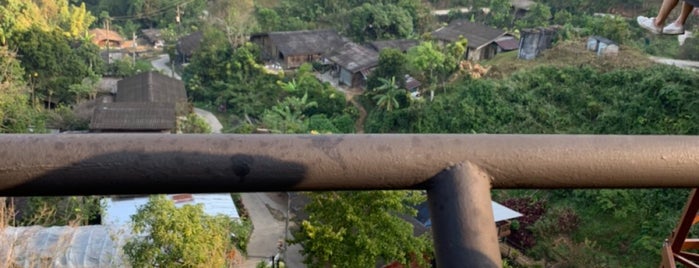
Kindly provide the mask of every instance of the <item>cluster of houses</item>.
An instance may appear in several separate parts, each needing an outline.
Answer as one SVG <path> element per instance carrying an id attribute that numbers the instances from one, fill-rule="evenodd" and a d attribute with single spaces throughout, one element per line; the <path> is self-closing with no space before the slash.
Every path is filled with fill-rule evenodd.
<path id="1" fill-rule="evenodd" d="M 332 74 L 338 84 L 354 88 L 365 88 L 368 75 L 378 66 L 379 52 L 384 49 L 391 48 L 405 52 L 412 47 L 418 45 L 420 41 L 411 39 L 378 41 L 372 42 L 362 45 L 354 43 L 343 37 L 333 30 L 308 30 L 304 31 L 276 32 L 257 34 L 250 36 L 251 42 L 258 44 L 262 49 L 262 56 L 265 60 L 276 63 L 284 68 L 291 69 L 296 68 L 305 63 L 314 62 L 329 66 Z M 512 35 L 504 31 L 481 24 L 463 20 L 455 20 L 448 25 L 437 30 L 432 33 L 432 38 L 441 44 L 451 43 L 466 37 L 469 43 L 464 58 L 474 61 L 489 59 L 501 52 L 516 50 L 519 46 L 519 41 Z"/>
<path id="2" fill-rule="evenodd" d="M 95 28 L 88 32 L 91 42 L 103 49 L 101 55 L 105 62 L 110 63 L 116 60 L 120 60 L 128 55 L 140 55 L 149 51 L 153 48 L 160 48 L 164 46 L 164 40 L 161 36 L 161 31 L 157 29 L 142 29 L 140 35 L 144 38 L 137 38 L 136 33 L 132 33 L 131 39 L 125 38 L 115 31 L 101 28 Z"/>

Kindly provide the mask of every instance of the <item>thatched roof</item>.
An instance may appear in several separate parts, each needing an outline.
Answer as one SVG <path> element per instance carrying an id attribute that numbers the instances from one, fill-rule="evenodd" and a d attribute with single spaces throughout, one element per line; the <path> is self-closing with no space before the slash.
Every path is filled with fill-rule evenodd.
<path id="1" fill-rule="evenodd" d="M 290 56 L 316 54 L 321 54 L 326 53 L 337 47 L 338 47 L 345 43 L 342 37 L 334 30 L 306 30 L 304 31 L 278 32 L 269 33 L 269 37 L 271 41 L 283 55 Z"/>
<path id="2" fill-rule="evenodd" d="M 492 43 L 496 39 L 505 35 L 505 31 L 478 23 L 474 23 L 466 20 L 455 20 L 445 27 L 438 29 L 431 34 L 434 39 L 450 42 L 458 41 L 462 36 L 468 40 L 468 47 L 472 49 L 478 49 L 488 44 Z"/>
<path id="3" fill-rule="evenodd" d="M 350 42 L 340 47 L 326 55 L 326 58 L 351 72 L 356 72 L 365 70 L 378 66 L 379 56 L 378 52 L 372 49 Z"/>
<path id="4" fill-rule="evenodd" d="M 179 53 L 188 57 L 192 55 L 194 51 L 199 48 L 203 39 L 203 33 L 200 31 L 198 31 L 193 33 L 186 36 L 180 38 L 177 42 L 176 48 Z"/>
<path id="5" fill-rule="evenodd" d="M 92 29 L 88 32 L 92 37 L 92 42 L 96 44 L 97 44 L 102 41 L 108 40 L 111 41 L 115 41 L 120 43 L 124 41 L 124 38 L 119 34 L 115 31 L 98 28 L 94 28 L 96 29 Z"/>
<path id="6" fill-rule="evenodd" d="M 399 40 L 394 40 L 376 41 L 370 42 L 369 45 L 376 50 L 380 51 L 387 48 L 391 48 L 399 50 L 405 52 L 409 49 L 419 44 L 419 40 L 405 39 L 401 39 Z"/>
<path id="7" fill-rule="evenodd" d="M 176 120 L 175 107 L 174 103 L 158 103 L 136 102 L 116 102 L 112 103 L 101 103 L 94 111 L 90 125 L 90 130 L 106 130 L 129 131 L 152 131 L 171 130 L 175 128 L 176 124 Z"/>
<path id="8" fill-rule="evenodd" d="M 116 102 L 168 102 L 170 103 L 183 102 L 187 100 L 186 94 L 183 82 L 156 72 L 151 71 L 125 78 L 117 82 L 117 93 Z"/>

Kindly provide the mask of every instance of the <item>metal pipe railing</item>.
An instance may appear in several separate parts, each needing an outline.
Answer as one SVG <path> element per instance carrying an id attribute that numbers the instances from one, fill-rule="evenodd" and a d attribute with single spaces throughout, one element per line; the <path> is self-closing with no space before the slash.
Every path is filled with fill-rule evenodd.
<path id="1" fill-rule="evenodd" d="M 75 195 L 143 193 L 208 192 L 230 191 L 235 192 L 262 191 L 393 189 L 417 188 L 448 166 L 468 161 L 491 175 L 493 188 L 530 188 L 699 187 L 699 137 L 683 136 L 574 136 L 552 135 L 216 135 L 98 134 L 75 135 L 0 135 L 0 195 Z"/>
<path id="2" fill-rule="evenodd" d="M 699 137 L 681 136 L 491 135 L 188 135 L 126 134 L 93 134 L 61 135 L 0 135 L 0 196 L 33 195 L 89 195 L 157 193 L 391 189 L 426 189 L 431 207 L 437 262 L 444 266 L 458 265 L 462 267 L 496 267 L 500 265 L 492 213 L 490 209 L 490 187 L 499 188 L 584 188 L 699 187 Z"/>

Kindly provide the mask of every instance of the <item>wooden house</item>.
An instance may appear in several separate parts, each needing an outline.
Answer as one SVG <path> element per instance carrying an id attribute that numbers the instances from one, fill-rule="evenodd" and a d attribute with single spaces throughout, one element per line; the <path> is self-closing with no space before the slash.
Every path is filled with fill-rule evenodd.
<path id="1" fill-rule="evenodd" d="M 188 101 L 183 81 L 152 71 L 131 76 L 118 81 L 117 86 L 116 102 L 156 102 L 179 103 Z"/>
<path id="2" fill-rule="evenodd" d="M 100 103 L 95 109 L 90 124 L 90 130 L 93 132 L 145 132 L 168 133 L 176 128 L 176 117 L 174 104 L 170 103 L 125 102 Z"/>
<path id="3" fill-rule="evenodd" d="M 333 64 L 333 70 L 339 78 L 339 84 L 343 84 L 352 87 L 362 88 L 366 87 L 366 82 L 368 75 L 372 69 L 378 66 L 379 56 L 378 52 L 372 49 L 353 43 L 349 42 L 327 54 L 325 58 Z"/>
<path id="4" fill-rule="evenodd" d="M 455 20 L 446 26 L 436 30 L 431 34 L 433 38 L 443 44 L 459 41 L 462 37 L 467 39 L 468 43 L 465 58 L 472 61 L 478 61 L 492 58 L 501 51 L 515 50 L 511 46 L 501 47 L 498 42 L 505 43 L 505 40 L 510 39 L 516 40 L 513 36 L 509 35 L 505 31 L 487 26 L 483 24 L 471 22 L 467 20 Z"/>
<path id="5" fill-rule="evenodd" d="M 342 45 L 346 42 L 335 30 L 306 30 L 304 31 L 276 32 L 261 34 L 256 34 L 251 36 L 251 42 L 258 44 L 262 49 L 262 55 L 265 60 L 269 60 L 281 63 L 284 68 L 292 69 L 297 68 L 304 63 L 309 62 L 317 61 L 321 59 L 323 55 Z"/>
<path id="6" fill-rule="evenodd" d="M 185 63 L 189 62 L 192 56 L 195 52 L 200 46 L 203 39 L 203 33 L 200 31 L 198 31 L 178 39 L 176 46 L 176 50 L 177 56 L 175 60 L 179 63 Z"/>
<path id="7" fill-rule="evenodd" d="M 162 38 L 162 34 L 160 29 L 142 29 L 141 32 L 144 37 L 149 43 L 149 44 L 155 48 L 163 47 L 164 45 L 164 39 Z"/>
<path id="8" fill-rule="evenodd" d="M 186 94 L 182 81 L 154 72 L 146 72 L 119 80 L 116 84 L 116 96 L 112 102 L 98 104 L 94 110 L 89 128 L 93 132 L 171 132 L 175 130 L 177 117 L 189 113 Z"/>

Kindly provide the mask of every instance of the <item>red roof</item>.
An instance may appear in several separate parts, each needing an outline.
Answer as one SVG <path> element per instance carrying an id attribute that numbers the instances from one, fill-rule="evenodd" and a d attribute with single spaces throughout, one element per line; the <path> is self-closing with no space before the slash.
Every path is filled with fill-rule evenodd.
<path id="1" fill-rule="evenodd" d="M 509 36 L 498 39 L 499 40 L 495 40 L 495 41 L 499 47 L 503 50 L 507 51 L 514 50 L 519 48 L 519 41 L 513 37 Z"/>

